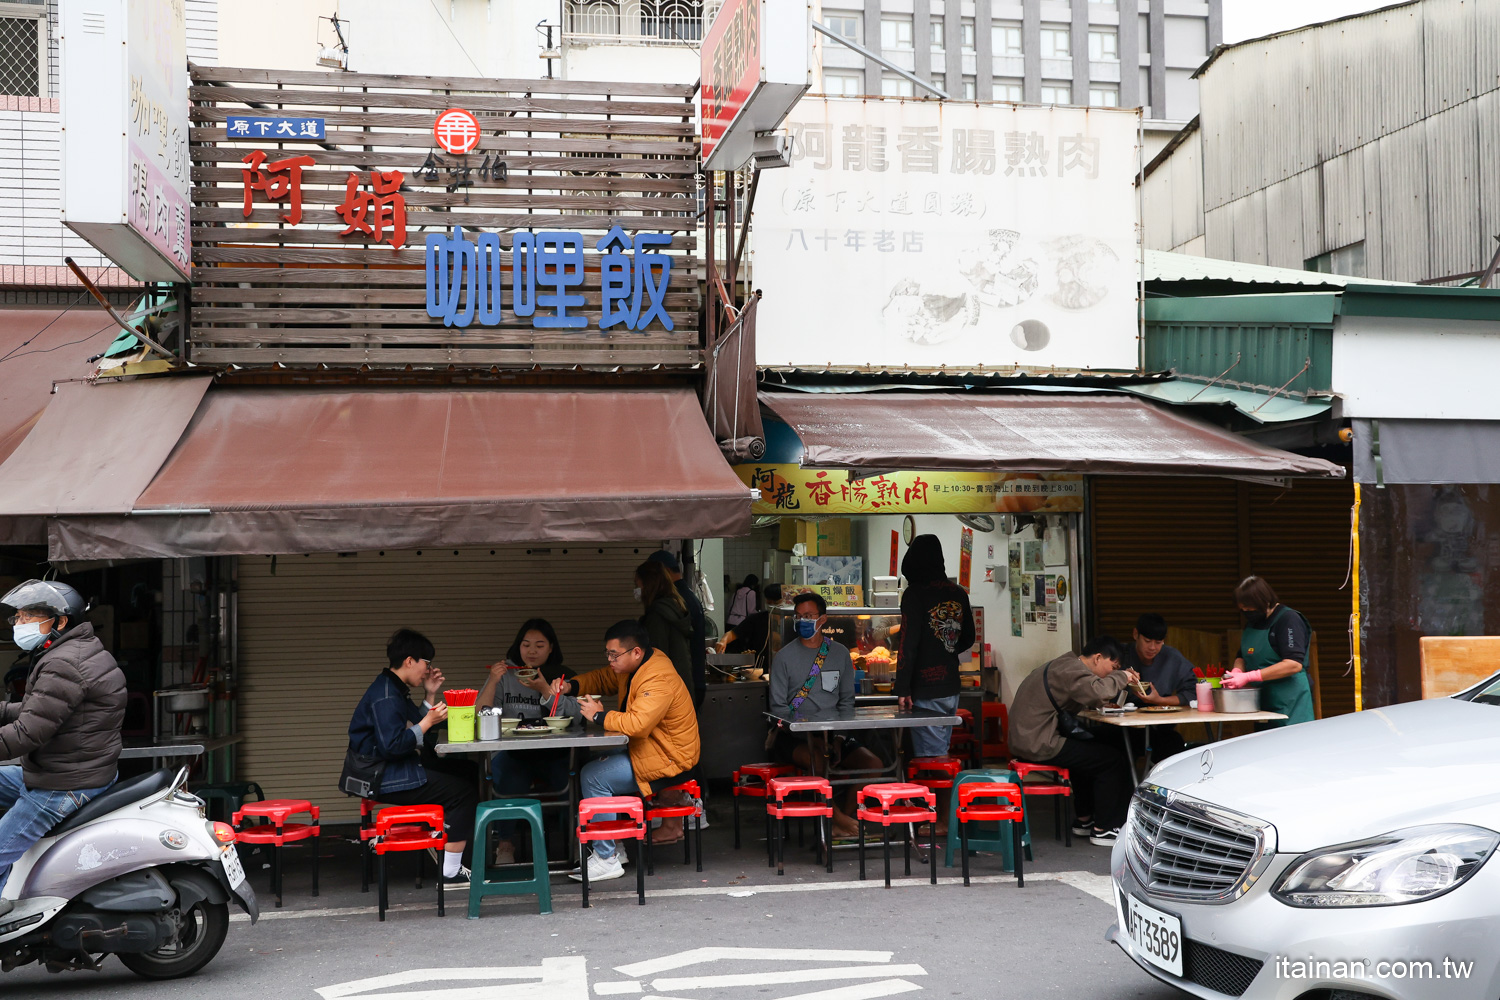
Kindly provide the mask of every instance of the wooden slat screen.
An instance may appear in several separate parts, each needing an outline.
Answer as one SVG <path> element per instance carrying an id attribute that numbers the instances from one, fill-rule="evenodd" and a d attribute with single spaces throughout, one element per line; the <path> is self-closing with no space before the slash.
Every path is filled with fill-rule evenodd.
<path id="1" fill-rule="evenodd" d="M 189 324 L 191 357 L 197 363 L 369 365 L 451 365 L 513 368 L 539 365 L 682 366 L 700 363 L 697 147 L 692 86 L 422 77 L 226 68 L 196 65 L 192 65 L 193 293 Z M 499 233 L 505 305 L 499 326 L 448 327 L 427 313 L 423 248 L 428 234 L 449 232 L 458 225 L 471 240 L 483 233 Z M 583 306 L 569 311 L 590 321 L 582 330 L 539 329 L 513 312 L 511 249 L 515 232 L 552 230 L 582 233 L 586 256 Z M 674 329 L 654 320 L 646 330 L 599 329 L 601 298 L 599 239 L 613 227 L 668 236 L 672 268 L 664 302 Z M 370 171 L 401 171 L 407 231 L 405 248 L 395 249 L 357 231 L 345 237 L 346 221 L 338 212 L 352 171 L 368 191 Z M 302 218 L 295 227 L 282 221 L 289 205 L 255 191 L 247 218 L 242 158 L 258 148 L 272 161 L 306 154 L 315 162 L 301 172 Z M 224 128 L 230 115 L 323 118 L 327 132 L 322 140 L 229 139 Z M 431 130 L 438 112 L 463 107 L 477 116 L 483 132 L 479 147 L 465 157 L 436 149 Z M 419 172 L 431 154 L 445 164 L 434 181 Z M 479 166 L 499 159 L 505 162 L 504 176 L 478 175 Z"/>

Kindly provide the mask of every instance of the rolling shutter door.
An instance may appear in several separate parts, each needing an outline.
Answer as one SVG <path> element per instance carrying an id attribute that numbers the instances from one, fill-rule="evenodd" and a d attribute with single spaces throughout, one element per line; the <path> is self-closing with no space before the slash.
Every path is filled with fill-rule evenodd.
<path id="1" fill-rule="evenodd" d="M 631 595 L 633 570 L 657 545 L 647 542 L 637 546 L 586 546 L 369 552 L 338 555 L 240 557 L 238 564 L 239 651 L 239 730 L 246 737 L 238 749 L 239 777 L 260 783 L 268 797 L 306 799 L 323 807 L 324 823 L 356 821 L 358 802 L 337 791 L 350 717 L 362 694 L 385 663 L 384 644 L 395 629 L 410 626 L 431 637 L 449 687 L 480 687 L 485 677 L 483 667 L 503 657 L 519 625 L 529 617 L 546 617 L 556 628 L 568 667 L 581 672 L 603 665 L 602 632 L 615 621 L 640 615 Z"/>

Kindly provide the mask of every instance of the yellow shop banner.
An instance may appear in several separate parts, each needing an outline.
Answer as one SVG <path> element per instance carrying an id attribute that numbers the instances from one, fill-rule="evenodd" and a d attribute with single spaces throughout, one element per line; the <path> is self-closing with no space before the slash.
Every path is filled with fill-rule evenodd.
<path id="1" fill-rule="evenodd" d="M 931 513 L 1062 513 L 1082 511 L 1084 498 L 1083 476 L 1063 473 L 977 473 L 899 472 L 851 480 L 846 471 L 805 469 L 795 464 L 758 463 L 734 466 L 742 482 L 762 492 L 752 511 L 757 515 L 803 516 L 812 514 L 825 515 Z"/>

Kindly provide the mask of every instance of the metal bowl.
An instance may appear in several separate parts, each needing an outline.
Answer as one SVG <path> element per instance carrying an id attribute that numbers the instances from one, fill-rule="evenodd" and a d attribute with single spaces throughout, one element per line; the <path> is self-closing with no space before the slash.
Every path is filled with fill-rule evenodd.
<path id="1" fill-rule="evenodd" d="M 1235 690 L 1222 688 L 1214 688 L 1214 710 L 1221 713 L 1232 714 L 1254 712 L 1259 710 L 1259 688 L 1248 687 Z"/>

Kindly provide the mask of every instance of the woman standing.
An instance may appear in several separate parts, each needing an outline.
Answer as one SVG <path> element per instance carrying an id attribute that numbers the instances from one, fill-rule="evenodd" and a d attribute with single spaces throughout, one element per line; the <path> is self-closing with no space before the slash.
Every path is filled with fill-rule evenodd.
<path id="1" fill-rule="evenodd" d="M 1240 652 L 1231 671 L 1222 679 L 1225 687 L 1236 690 L 1255 683 L 1262 690 L 1260 709 L 1287 715 L 1287 720 L 1264 723 L 1268 728 L 1313 721 L 1314 717 L 1311 687 L 1304 668 L 1309 652 L 1311 630 L 1304 616 L 1280 603 L 1271 585 L 1259 576 L 1249 576 L 1235 589 L 1235 600 L 1245 619 Z"/>
<path id="2" fill-rule="evenodd" d="M 760 610 L 759 592 L 759 579 L 753 574 L 748 574 L 732 595 L 729 607 L 726 612 L 726 624 L 731 628 L 740 624 L 747 618 Z"/>
<path id="3" fill-rule="evenodd" d="M 936 535 L 926 534 L 913 538 L 900 568 L 908 583 L 901 599 L 901 647 L 894 690 L 903 709 L 919 708 L 951 715 L 957 710 L 960 689 L 959 654 L 971 648 L 975 640 L 974 618 L 966 590 L 948 580 L 941 544 Z M 911 729 L 913 753 L 918 757 L 943 756 L 948 753 L 951 727 L 922 727 Z"/>
<path id="4" fill-rule="evenodd" d="M 692 657 L 693 625 L 686 605 L 667 571 L 660 563 L 648 560 L 636 568 L 635 575 L 635 595 L 644 609 L 639 623 L 646 628 L 652 647 L 667 654 L 690 692 L 694 690 Z"/>
<path id="5" fill-rule="evenodd" d="M 503 661 L 488 667 L 488 676 L 475 701 L 476 707 L 499 706 L 506 715 L 536 720 L 552 713 L 552 681 L 575 676 L 564 667 L 562 652 L 554 629 L 546 619 L 533 618 L 521 626 Z M 527 750 L 523 752 L 497 751 L 490 759 L 490 778 L 498 798 L 527 798 L 539 781 L 545 792 L 565 790 L 568 784 L 568 750 L 560 748 Z M 499 840 L 492 859 L 495 865 L 515 863 L 514 839 L 517 821 L 505 820 L 493 823 Z M 558 698 L 557 714 L 576 718 L 580 713 L 575 699 L 566 695 Z"/>

